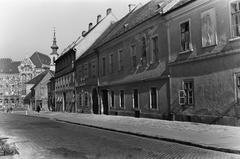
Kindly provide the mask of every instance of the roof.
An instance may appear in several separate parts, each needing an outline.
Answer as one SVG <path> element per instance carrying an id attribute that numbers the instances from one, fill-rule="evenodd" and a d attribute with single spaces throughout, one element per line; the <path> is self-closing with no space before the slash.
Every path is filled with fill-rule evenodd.
<path id="1" fill-rule="evenodd" d="M 21 61 L 12 61 L 12 59 L 8 58 L 0 58 L 0 73 L 6 73 L 10 74 L 19 73 L 18 67 L 21 63 Z"/>
<path id="2" fill-rule="evenodd" d="M 117 18 L 111 13 L 113 12 L 109 12 L 104 18 L 93 27 L 90 31 L 85 34 L 83 39 L 74 47 L 76 50 L 76 59 L 77 59 L 87 51 L 95 42 L 104 32 L 104 31 L 108 29 L 108 27 L 113 23 L 111 22 L 117 21 Z"/>
<path id="3" fill-rule="evenodd" d="M 44 54 L 39 52 L 35 52 L 30 58 L 33 63 L 36 67 L 37 68 L 42 68 L 43 64 L 44 65 L 50 66 L 51 61 L 50 57 Z"/>
<path id="4" fill-rule="evenodd" d="M 109 34 L 116 30 L 116 28 L 124 22 L 138 7 L 134 8 L 133 10 L 120 20 L 119 20 L 116 22 L 111 24 L 102 34 L 93 44 L 81 57 L 82 58 L 92 53 L 94 50 L 95 49 L 103 42 L 103 40 L 107 38 Z"/>
<path id="5" fill-rule="evenodd" d="M 114 23 L 109 26 L 107 30 L 105 30 L 105 31 L 94 43 L 81 57 L 82 58 L 92 53 L 93 51 L 94 53 L 94 49 L 101 43 L 104 38 L 106 38 L 106 37 L 117 25 L 120 21 L 119 21 L 115 23 Z"/>
<path id="6" fill-rule="evenodd" d="M 41 81 L 45 76 L 48 72 L 48 70 L 47 70 L 43 72 L 29 81 L 25 84 L 38 84 L 40 81 L 41 83 Z"/>
<path id="7" fill-rule="evenodd" d="M 30 99 L 32 94 L 31 95 L 31 90 L 25 97 L 24 99 Z"/>
<path id="8" fill-rule="evenodd" d="M 176 4 L 172 5 L 168 11 L 169 12 L 182 6 L 190 2 L 194 1 L 196 0 L 177 0 L 179 1 L 173 0 L 152 0 L 148 2 L 148 3 L 141 7 L 135 8 L 136 9 L 125 16 L 125 17 L 121 19 L 122 22 L 118 24 L 110 34 L 104 39 L 100 45 L 102 45 L 121 35 L 140 24 L 157 15 L 160 15 L 160 12 L 163 7 L 165 7 L 169 4 L 175 1 L 176 2 L 178 2 Z"/>

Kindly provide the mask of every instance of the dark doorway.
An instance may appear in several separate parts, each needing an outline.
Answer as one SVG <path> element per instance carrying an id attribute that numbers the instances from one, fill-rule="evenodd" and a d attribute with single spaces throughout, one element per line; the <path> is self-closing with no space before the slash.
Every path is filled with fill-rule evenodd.
<path id="1" fill-rule="evenodd" d="M 93 114 L 99 114 L 98 98 L 97 90 L 94 88 L 92 93 L 93 107 Z"/>
<path id="2" fill-rule="evenodd" d="M 63 93 L 63 110 L 66 111 L 66 93 Z"/>
<path id="3" fill-rule="evenodd" d="M 103 114 L 104 114 L 108 115 L 109 111 L 108 113 L 108 90 L 103 90 L 102 93 L 103 107 Z"/>

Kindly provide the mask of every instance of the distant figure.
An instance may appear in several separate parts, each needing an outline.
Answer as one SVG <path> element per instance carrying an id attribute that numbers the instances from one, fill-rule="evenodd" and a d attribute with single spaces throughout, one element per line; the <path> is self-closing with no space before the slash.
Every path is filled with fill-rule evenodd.
<path id="1" fill-rule="evenodd" d="M 13 113 L 13 109 L 14 108 L 10 107 L 10 112 Z"/>
<path id="2" fill-rule="evenodd" d="M 37 109 L 38 115 L 41 109 L 39 105 L 38 104 Z"/>

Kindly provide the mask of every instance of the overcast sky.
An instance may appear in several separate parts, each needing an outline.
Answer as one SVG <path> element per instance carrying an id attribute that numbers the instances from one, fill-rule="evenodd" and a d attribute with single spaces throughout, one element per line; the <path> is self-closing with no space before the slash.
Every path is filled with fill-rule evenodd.
<path id="1" fill-rule="evenodd" d="M 108 8 L 112 8 L 112 12 L 119 20 L 129 12 L 128 4 L 146 4 L 149 0 L 0 0 L 0 58 L 10 58 L 14 61 L 22 61 L 26 55 L 31 56 L 36 51 L 49 55 L 50 55 L 53 38 L 53 31 L 56 26 L 56 35 L 58 48 L 58 53 L 61 53 L 65 48 L 79 37 L 84 30 L 88 31 L 88 25 L 91 21 L 95 26 L 97 18 L 97 15 L 101 14 L 102 18 L 106 16 L 106 11 Z"/>

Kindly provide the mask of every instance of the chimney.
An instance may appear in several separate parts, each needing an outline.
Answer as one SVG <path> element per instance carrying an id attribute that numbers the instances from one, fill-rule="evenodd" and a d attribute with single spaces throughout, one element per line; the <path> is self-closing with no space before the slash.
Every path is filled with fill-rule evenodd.
<path id="1" fill-rule="evenodd" d="M 86 33 L 86 31 L 82 31 L 82 37 L 84 37 Z"/>
<path id="2" fill-rule="evenodd" d="M 89 32 L 92 28 L 92 23 L 89 23 Z"/>
<path id="3" fill-rule="evenodd" d="M 132 11 L 132 7 L 137 5 L 133 4 L 130 4 L 128 5 L 129 9 L 129 13 L 130 12 Z"/>
<path id="4" fill-rule="evenodd" d="M 108 16 L 111 12 L 111 8 L 108 8 L 107 10 L 107 14 Z"/>
<path id="5" fill-rule="evenodd" d="M 97 25 L 101 20 L 101 15 L 98 15 L 97 18 Z"/>

